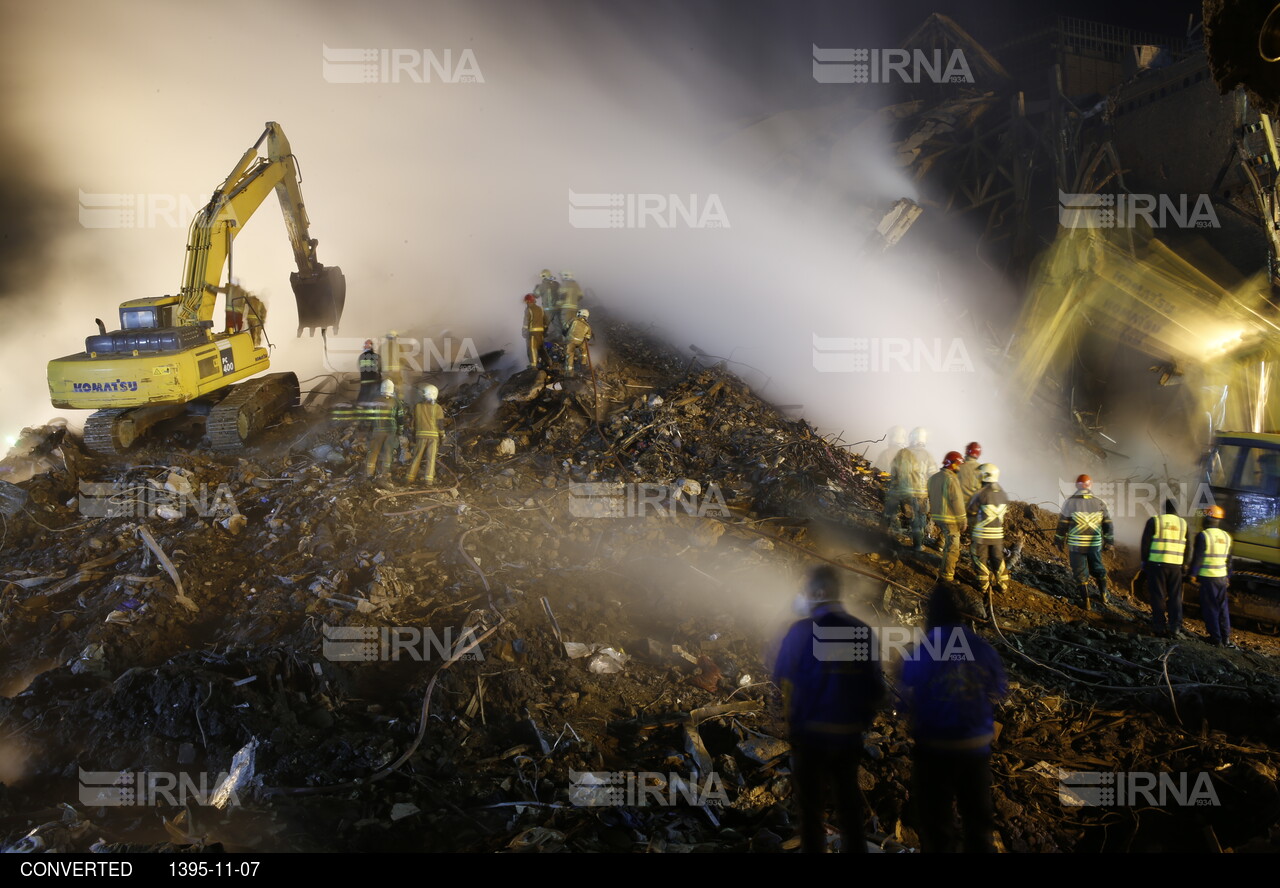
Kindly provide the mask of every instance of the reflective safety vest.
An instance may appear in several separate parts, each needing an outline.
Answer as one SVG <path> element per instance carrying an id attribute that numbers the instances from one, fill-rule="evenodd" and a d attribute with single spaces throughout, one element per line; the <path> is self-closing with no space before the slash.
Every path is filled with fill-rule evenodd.
<path id="1" fill-rule="evenodd" d="M 1087 548 L 1101 546 L 1103 542 L 1103 526 L 1106 516 L 1105 507 L 1087 492 L 1078 498 L 1085 501 L 1080 510 L 1072 512 L 1070 524 L 1066 537 L 1068 545 Z"/>
<path id="2" fill-rule="evenodd" d="M 560 297 L 560 288 L 559 283 L 553 280 L 547 280 L 539 283 L 534 290 L 534 294 L 539 298 L 544 311 L 553 311 L 559 309 Z"/>
<path id="3" fill-rule="evenodd" d="M 362 352 L 358 360 L 358 368 L 360 372 L 362 380 L 378 379 L 381 371 L 381 364 L 380 357 L 374 350 L 367 350 Z"/>
<path id="4" fill-rule="evenodd" d="M 1186 522 L 1181 517 L 1171 514 L 1163 514 L 1154 518 L 1156 523 L 1147 559 L 1153 563 L 1182 564 L 1185 559 L 1186 533 Z"/>
<path id="5" fill-rule="evenodd" d="M 1230 535 L 1219 528 L 1207 528 L 1200 533 L 1205 538 L 1205 552 L 1197 576 L 1209 578 L 1225 578 L 1227 573 L 1228 560 L 1232 541 Z"/>
<path id="6" fill-rule="evenodd" d="M 980 505 L 978 521 L 971 528 L 971 538 L 975 541 L 1003 541 L 1003 523 L 1008 507 L 1008 503 L 985 503 Z"/>
<path id="7" fill-rule="evenodd" d="M 580 306 L 583 295 L 583 292 L 579 284 L 575 281 L 569 280 L 561 283 L 559 290 L 559 306 L 562 311 L 567 310 L 572 310 L 576 311 Z"/>
<path id="8" fill-rule="evenodd" d="M 950 469 L 942 469 L 928 480 L 927 487 L 930 502 L 931 518 L 936 523 L 965 525 L 967 521 L 965 502 L 960 489 L 960 482 L 955 472 Z"/>
<path id="9" fill-rule="evenodd" d="M 575 318 L 570 327 L 568 333 L 568 339 L 570 343 L 578 344 L 592 340 L 592 331 L 588 322 L 581 318 Z"/>
<path id="10" fill-rule="evenodd" d="M 443 409 L 438 403 L 424 401 L 418 403 L 415 407 L 415 438 L 440 438 L 440 423 L 444 415 Z"/>

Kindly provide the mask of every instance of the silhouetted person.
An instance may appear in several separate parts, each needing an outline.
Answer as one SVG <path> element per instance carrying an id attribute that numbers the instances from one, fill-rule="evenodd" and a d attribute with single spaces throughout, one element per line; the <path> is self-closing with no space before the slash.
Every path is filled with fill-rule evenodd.
<path id="1" fill-rule="evenodd" d="M 923 852 L 957 851 L 953 803 L 958 809 L 963 822 L 964 852 L 992 852 L 993 809 L 989 760 L 994 732 L 994 705 L 1008 693 L 1007 681 L 999 655 L 990 645 L 962 624 L 961 606 L 955 588 L 941 581 L 933 588 L 926 608 L 927 640 L 904 659 L 901 687 L 915 745 L 913 757 L 913 790 L 919 834 Z"/>
<path id="2" fill-rule="evenodd" d="M 866 805 L 858 781 L 858 770 L 863 754 L 863 735 L 885 695 L 881 666 L 874 653 L 870 627 L 845 611 L 840 603 L 840 581 L 835 569 L 824 564 L 810 572 L 804 593 L 811 615 L 794 623 L 783 640 L 774 673 L 783 694 L 792 748 L 792 776 L 801 828 L 802 850 L 809 853 L 825 851 L 823 820 L 826 789 L 834 794 L 842 832 L 842 847 L 845 852 L 865 852 Z"/>

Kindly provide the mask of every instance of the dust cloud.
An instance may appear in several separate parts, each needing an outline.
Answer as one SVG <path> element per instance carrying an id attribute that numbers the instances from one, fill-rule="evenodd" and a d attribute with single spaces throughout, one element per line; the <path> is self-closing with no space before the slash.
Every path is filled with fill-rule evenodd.
<path id="1" fill-rule="evenodd" d="M 51 358 L 80 351 L 98 316 L 111 323 L 120 300 L 176 291 L 190 218 L 168 208 L 202 204 L 269 119 L 280 122 L 301 164 L 304 194 L 321 262 L 343 267 L 349 286 L 340 336 L 328 344 L 333 366 L 352 370 L 360 341 L 396 330 L 519 352 L 520 301 L 543 267 L 574 271 L 593 305 L 728 361 L 758 392 L 850 443 L 880 438 L 891 425 L 928 427 L 936 456 L 976 438 L 1002 467 L 1011 494 L 1035 500 L 1054 498 L 1059 471 L 1043 459 L 1040 439 L 1014 414 L 1000 371 L 1000 345 L 1016 299 L 987 268 L 950 259 L 915 231 L 887 253 L 866 246 L 873 225 L 895 199 L 916 196 L 913 184 L 892 161 L 885 132 L 851 124 L 857 86 L 814 83 L 808 41 L 777 46 L 769 61 L 801 105 L 744 118 L 755 88 L 702 48 L 696 22 L 672 16 L 641 22 L 608 8 L 568 4 L 225 4 L 204 8 L 133 2 L 102 9 L 56 4 L 15 9 L 3 40 L 7 127 L 41 158 L 31 171 L 48 190 L 57 227 L 43 243 L 38 282 L 3 293 L 10 320 L 2 335 L 11 375 L 2 400 L 3 436 L 50 416 L 43 365 Z M 287 279 L 292 259 L 278 207 L 269 200 L 235 241 L 235 279 L 268 301 L 273 366 L 307 377 L 327 371 L 320 338 L 294 339 L 296 315 Z M 90 229 L 79 221 L 86 195 L 139 194 L 134 226 Z M 574 227 L 570 213 L 585 195 L 621 195 L 622 227 Z M 349 83 L 350 66 L 331 51 L 373 49 L 372 82 Z M 819 370 L 833 339 L 845 370 Z M 670 34 L 680 34 L 679 46 L 656 50 Z"/>

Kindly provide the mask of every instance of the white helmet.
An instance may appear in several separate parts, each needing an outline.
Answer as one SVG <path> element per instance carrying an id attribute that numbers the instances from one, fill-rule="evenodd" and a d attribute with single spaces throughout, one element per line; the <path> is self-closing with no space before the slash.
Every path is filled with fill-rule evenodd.
<path id="1" fill-rule="evenodd" d="M 888 431 L 887 438 L 889 444 L 900 448 L 906 446 L 906 442 L 907 438 L 905 429 L 900 426 L 894 426 Z"/>
<path id="2" fill-rule="evenodd" d="M 589 312 L 586 308 L 578 310 L 576 316 L 585 320 L 589 318 Z"/>
<path id="3" fill-rule="evenodd" d="M 424 384 L 422 387 L 422 393 L 425 400 L 429 402 L 435 402 L 438 396 L 438 388 L 432 384 Z"/>
<path id="4" fill-rule="evenodd" d="M 561 280 L 573 280 L 574 276 L 573 272 L 569 271 L 561 271 Z"/>
<path id="5" fill-rule="evenodd" d="M 998 466 L 988 463 L 984 463 L 978 467 L 980 480 L 983 482 L 998 482 L 1000 473 Z"/>
<path id="6" fill-rule="evenodd" d="M 540 274 L 541 274 L 541 279 L 545 281 L 553 279 L 553 273 L 548 269 L 543 269 Z"/>
<path id="7" fill-rule="evenodd" d="M 927 430 L 922 427 L 918 427 L 912 430 L 910 437 L 910 447 L 924 446 L 927 442 Z"/>
<path id="8" fill-rule="evenodd" d="M 380 391 L 383 396 L 390 396 L 394 395 L 395 389 L 395 385 L 393 381 L 389 379 L 386 379 L 381 382 Z"/>

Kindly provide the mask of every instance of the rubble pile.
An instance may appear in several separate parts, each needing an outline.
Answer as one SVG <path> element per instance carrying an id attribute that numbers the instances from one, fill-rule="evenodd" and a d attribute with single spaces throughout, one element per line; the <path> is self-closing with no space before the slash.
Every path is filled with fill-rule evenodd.
<path id="1" fill-rule="evenodd" d="M 237 456 L 157 442 L 116 463 L 90 456 L 64 428 L 34 429 L 0 469 L 26 461 L 29 476 L 0 491 L 0 847 L 23 850 L 255 848 L 260 850 L 775 851 L 796 849 L 785 728 L 767 663 L 804 570 L 820 559 L 846 566 L 850 604 L 880 622 L 915 627 L 939 560 L 934 552 L 903 555 L 879 526 L 884 479 L 860 457 L 763 401 L 716 359 L 681 354 L 623 324 L 601 324 L 609 358 L 574 380 L 531 371 L 505 381 L 483 371 L 440 382 L 450 427 L 436 487 L 364 478 L 364 432 L 330 420 L 319 398 Z M 1051 539 L 1056 516 L 1023 504 L 1012 509 L 1013 589 L 977 627 L 999 648 L 1013 681 L 993 759 L 1000 840 L 1007 851 L 1259 847 L 1276 840 L 1280 680 L 1275 643 L 1250 634 L 1242 652 L 1145 635 L 1139 608 L 1085 615 Z M 918 848 L 910 796 L 911 748 L 901 716 L 888 709 L 868 733 L 863 783 L 874 819 L 873 841 L 888 852 Z M 1221 805 L 1150 808 L 1071 807 L 1060 797 L 1060 770 L 1207 772 Z M 133 774 L 133 795 L 121 797 L 116 773 Z"/>

